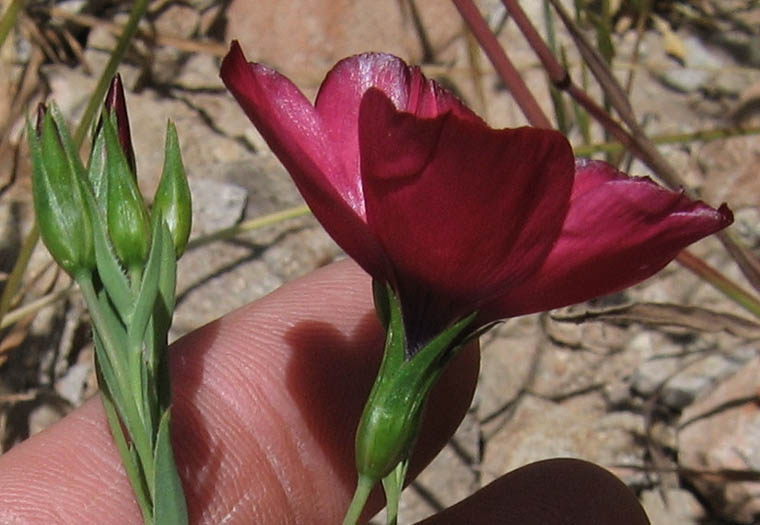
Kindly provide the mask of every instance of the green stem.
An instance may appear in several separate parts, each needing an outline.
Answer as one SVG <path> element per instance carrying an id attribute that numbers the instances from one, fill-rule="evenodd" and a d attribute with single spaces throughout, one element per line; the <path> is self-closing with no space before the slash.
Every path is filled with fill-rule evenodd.
<path id="1" fill-rule="evenodd" d="M 360 474 L 357 482 L 357 486 L 353 497 L 343 522 L 343 525 L 356 525 L 366 504 L 369 496 L 377 481 L 369 477 Z"/>
<path id="2" fill-rule="evenodd" d="M 83 272 L 75 277 L 89 310 L 93 326 L 101 340 L 111 363 L 118 385 L 118 391 L 123 393 L 122 399 L 115 399 L 115 405 L 125 411 L 121 416 L 126 427 L 129 437 L 134 445 L 146 480 L 153 480 L 154 470 L 154 462 L 151 433 L 146 427 L 141 407 L 142 392 L 138 392 L 139 398 L 135 399 L 134 395 L 128 395 L 134 392 L 133 373 L 129 359 L 123 359 L 120 353 L 130 350 L 125 348 L 121 348 L 119 342 L 111 331 L 102 311 L 93 285 L 91 273 Z"/>
<path id="3" fill-rule="evenodd" d="M 25 0 L 13 0 L 8 7 L 0 20 L 0 47 L 1 49 L 11 29 L 15 26 L 18 16 L 25 4 Z"/>
<path id="4" fill-rule="evenodd" d="M 755 297 L 749 294 L 741 287 L 733 281 L 707 264 L 687 250 L 683 250 L 676 259 L 681 264 L 722 293 L 727 297 L 760 319 L 760 301 Z"/>
<path id="5" fill-rule="evenodd" d="M 149 0 L 138 0 L 131 11 L 130 16 L 105 68 L 91 97 L 81 121 L 74 134 L 74 141 L 77 146 L 81 146 L 85 136 L 103 99 L 107 89 L 125 53 L 128 46 L 137 30 L 139 22 L 147 10 Z"/>
<path id="6" fill-rule="evenodd" d="M 119 354 L 119 345 L 114 335 L 108 327 L 108 324 L 101 310 L 90 272 L 83 272 L 75 276 L 75 280 L 79 286 L 80 290 L 87 305 L 92 321 L 93 327 L 97 332 L 101 339 L 111 362 L 113 366 L 119 389 L 123 392 L 128 391 L 128 381 L 124 373 L 123 367 L 118 365 L 124 361 Z"/>
<path id="7" fill-rule="evenodd" d="M 13 268 L 0 297 L 0 323 L 3 323 L 3 319 L 10 308 L 12 302 L 21 286 L 23 275 L 27 267 L 32 254 L 39 238 L 39 229 L 36 220 L 30 231 L 25 238 Z"/>
<path id="8" fill-rule="evenodd" d="M 706 142 L 734 137 L 760 134 L 760 127 L 732 127 L 730 128 L 700 130 L 689 133 L 682 133 L 655 135 L 648 138 L 656 145 L 670 144 L 682 144 L 694 142 Z M 616 141 L 610 141 L 593 144 L 583 145 L 574 147 L 574 151 L 577 156 L 589 156 L 596 153 L 621 152 L 626 148 L 622 144 Z"/>
<path id="9" fill-rule="evenodd" d="M 409 461 L 405 460 L 400 462 L 394 470 L 382 481 L 386 497 L 386 525 L 396 525 L 398 520 L 398 512 L 401 494 L 403 490 Z"/>
<path id="10" fill-rule="evenodd" d="M 204 236 L 193 239 L 187 245 L 186 249 L 189 250 L 208 244 L 214 241 L 230 238 L 245 232 L 276 224 L 283 221 L 294 218 L 307 215 L 310 213 L 308 206 L 302 205 L 252 219 L 231 227 L 218 230 Z"/>

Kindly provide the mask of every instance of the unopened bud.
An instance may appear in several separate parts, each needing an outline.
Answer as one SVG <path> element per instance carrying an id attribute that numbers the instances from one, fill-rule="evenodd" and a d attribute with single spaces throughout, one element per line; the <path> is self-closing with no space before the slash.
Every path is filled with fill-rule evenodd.
<path id="1" fill-rule="evenodd" d="M 33 171 L 32 176 L 34 205 L 41 236 L 51 255 L 64 270 L 74 276 L 83 271 L 91 271 L 95 266 L 94 244 L 91 212 L 84 192 L 89 191 L 84 180 L 84 168 L 77 154 L 64 120 L 56 106 L 52 105 L 49 111 L 43 105 L 38 108 L 36 129 L 27 123 L 27 132 L 31 151 Z"/>
<path id="2" fill-rule="evenodd" d="M 171 234 L 177 259 L 181 256 L 186 246 L 190 233 L 192 220 L 190 191 L 180 152 L 176 129 L 173 123 L 169 122 L 167 128 L 164 163 L 162 176 L 154 198 L 152 213 L 153 218 L 160 216 L 166 223 Z"/>
<path id="3" fill-rule="evenodd" d="M 119 142 L 112 118 L 105 118 L 103 122 L 103 131 L 105 138 L 106 155 L 107 187 L 106 193 L 107 199 L 106 213 L 109 235 L 117 256 L 129 268 L 142 265 L 147 259 L 150 250 L 151 234 L 150 222 L 146 206 Z"/>
<path id="4" fill-rule="evenodd" d="M 118 72 L 113 78 L 106 96 L 104 104 L 106 110 L 115 114 L 117 124 L 118 138 L 132 174 L 136 176 L 136 161 L 131 139 L 131 134 L 122 80 Z"/>

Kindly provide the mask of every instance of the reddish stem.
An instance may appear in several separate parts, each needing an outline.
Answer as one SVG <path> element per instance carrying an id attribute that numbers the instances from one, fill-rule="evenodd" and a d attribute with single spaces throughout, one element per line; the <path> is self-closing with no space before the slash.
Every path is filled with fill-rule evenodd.
<path id="1" fill-rule="evenodd" d="M 456 7 L 483 49 L 531 125 L 546 129 L 553 129 L 551 122 L 543 111 L 509 58 L 477 9 L 472 0 L 453 0 Z"/>

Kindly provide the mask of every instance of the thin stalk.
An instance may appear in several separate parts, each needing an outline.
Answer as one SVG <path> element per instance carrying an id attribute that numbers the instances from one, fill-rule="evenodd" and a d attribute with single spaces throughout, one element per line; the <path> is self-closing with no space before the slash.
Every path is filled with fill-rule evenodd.
<path id="1" fill-rule="evenodd" d="M 0 295 L 0 324 L 4 324 L 4 319 L 5 315 L 9 310 L 14 297 L 21 286 L 23 275 L 27 267 L 32 254 L 39 238 L 39 230 L 36 221 L 24 240 L 17 259 L 4 287 L 2 295 Z"/>
<path id="2" fill-rule="evenodd" d="M 310 209 L 305 205 L 301 205 L 246 221 L 228 228 L 221 229 L 204 236 L 198 237 L 188 242 L 186 250 L 194 249 L 216 241 L 234 237 L 242 233 L 273 225 L 286 220 L 307 215 L 311 213 Z"/>
<path id="3" fill-rule="evenodd" d="M 88 131 L 97 111 L 101 104 L 107 89 L 124 55 L 129 44 L 136 33 L 139 22 L 146 12 L 149 0 L 138 0 L 133 7 L 123 32 L 119 38 L 106 66 L 100 77 L 83 116 L 75 132 L 73 139 L 77 148 L 81 145 Z"/>
<path id="4" fill-rule="evenodd" d="M 552 124 L 523 80 L 521 76 L 499 43 L 495 35 L 488 26 L 472 0 L 453 0 L 456 7 L 483 49 L 528 120 L 533 126 L 546 129 L 553 128 Z"/>
<path id="5" fill-rule="evenodd" d="M 0 18 L 0 47 L 1 49 L 11 30 L 15 25 L 19 14 L 25 6 L 25 0 L 12 0 L 3 14 L 2 18 Z"/>
<path id="6" fill-rule="evenodd" d="M 369 496 L 377 481 L 366 476 L 360 475 L 357 482 L 357 486 L 353 497 L 343 522 L 343 525 L 356 525 L 366 504 Z"/>
<path id="7" fill-rule="evenodd" d="M 636 39 L 633 47 L 632 62 L 633 64 L 637 64 L 639 59 L 641 48 L 641 44 L 649 15 L 651 11 L 652 0 L 642 0 L 642 6 L 640 11 L 639 11 L 636 23 Z M 625 90 L 626 94 L 630 94 L 637 68 L 633 67 L 629 70 L 625 85 Z"/>
<path id="8" fill-rule="evenodd" d="M 71 286 L 67 286 L 66 288 L 53 292 L 43 296 L 38 299 L 9 312 L 4 316 L 0 322 L 0 330 L 12 325 L 27 316 L 34 314 L 44 307 L 54 303 L 70 294 Z"/>
<path id="9" fill-rule="evenodd" d="M 401 494 L 403 490 L 408 466 L 408 459 L 399 463 L 395 469 L 387 476 L 382 481 L 386 497 L 386 525 L 397 525 L 398 519 L 398 512 Z"/>
<path id="10" fill-rule="evenodd" d="M 685 267 L 704 280 L 737 304 L 751 313 L 756 317 L 760 318 L 760 302 L 757 298 L 750 295 L 736 283 L 713 268 L 687 250 L 683 250 L 677 257 L 676 260 Z"/>
<path id="11" fill-rule="evenodd" d="M 88 308 L 94 328 L 97 332 L 112 363 L 124 362 L 119 353 L 125 350 L 109 329 L 106 321 L 101 310 L 90 272 L 85 272 L 75 277 Z M 134 445 L 146 480 L 153 480 L 153 452 L 150 439 L 145 431 L 138 404 L 132 396 L 127 396 L 116 405 L 124 408 L 125 413 L 120 415 L 125 418 L 125 426 L 131 431 L 129 437 Z M 131 392 L 128 383 L 132 380 L 123 375 L 124 366 L 113 365 L 112 367 L 121 392 Z"/>
<path id="12" fill-rule="evenodd" d="M 705 130 L 701 130 L 690 133 L 685 133 L 665 134 L 650 136 L 649 140 L 658 145 L 673 144 L 682 144 L 694 142 L 706 142 L 740 136 L 755 135 L 760 134 L 760 127 L 755 127 L 741 128 L 733 127 L 728 128 Z M 620 142 L 613 141 L 599 143 L 575 146 L 574 150 L 577 156 L 588 156 L 598 153 L 615 153 L 626 150 Z"/>

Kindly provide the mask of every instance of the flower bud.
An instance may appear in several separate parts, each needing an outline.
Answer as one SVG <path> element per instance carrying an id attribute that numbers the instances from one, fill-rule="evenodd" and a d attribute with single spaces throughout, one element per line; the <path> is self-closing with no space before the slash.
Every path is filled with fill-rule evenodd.
<path id="1" fill-rule="evenodd" d="M 53 258 L 63 269 L 73 276 L 83 271 L 91 271 L 95 266 L 94 244 L 91 212 L 84 192 L 89 191 L 84 180 L 84 168 L 74 146 L 64 120 L 57 107 L 53 105 L 48 109 L 43 106 L 39 107 L 36 129 L 28 122 L 27 131 L 32 159 L 33 172 L 32 176 L 34 205 L 41 236 Z"/>
<path id="2" fill-rule="evenodd" d="M 173 123 L 169 122 L 167 126 L 164 165 L 161 179 L 154 198 L 152 213 L 153 220 L 160 216 L 166 223 L 171 234 L 177 259 L 181 256 L 186 246 L 190 233 L 192 220 L 191 205 L 191 194 L 181 156 L 176 129 Z"/>
<path id="3" fill-rule="evenodd" d="M 423 411 L 431 389 L 449 361 L 460 348 L 475 317 L 474 313 L 450 326 L 424 345 L 415 355 L 409 356 L 401 304 L 395 292 L 384 283 L 376 282 L 374 286 L 382 321 L 387 323 L 387 337 L 384 357 L 374 385 L 364 409 L 357 432 L 355 447 L 357 472 L 362 476 L 371 480 L 378 481 L 386 477 L 402 462 L 408 460 L 416 440 Z M 385 291 L 380 290 L 380 286 L 385 286 Z"/>
<path id="4" fill-rule="evenodd" d="M 104 104 L 106 110 L 116 115 L 117 128 L 119 140 L 132 174 L 136 176 L 136 161 L 131 139 L 131 134 L 122 80 L 118 72 L 113 78 L 106 96 Z"/>
<path id="5" fill-rule="evenodd" d="M 106 213 L 109 235 L 118 258 L 129 268 L 144 264 L 149 254 L 151 238 L 151 229 L 148 211 L 133 174 L 118 139 L 113 117 L 106 116 L 103 121 L 103 131 L 105 135 L 107 183 L 106 195 L 107 199 Z"/>

